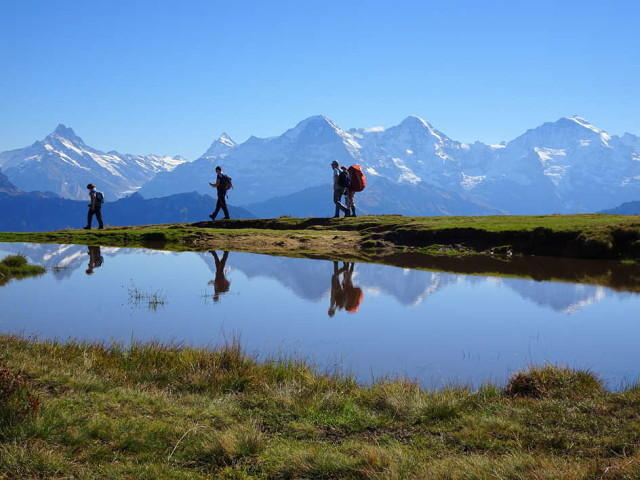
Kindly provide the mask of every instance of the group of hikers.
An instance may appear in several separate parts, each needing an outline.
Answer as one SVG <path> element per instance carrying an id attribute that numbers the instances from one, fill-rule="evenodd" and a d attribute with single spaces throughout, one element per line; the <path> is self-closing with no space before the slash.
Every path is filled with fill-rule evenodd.
<path id="1" fill-rule="evenodd" d="M 342 211 L 345 217 L 356 217 L 355 194 L 363 190 L 366 186 L 366 178 L 360 165 L 342 166 L 335 160 L 330 164 L 333 171 L 333 202 L 335 206 L 334 218 L 339 218 Z M 215 208 L 210 217 L 214 222 L 221 209 L 224 215 L 223 219 L 231 219 L 226 201 L 228 192 L 233 186 L 231 177 L 223 173 L 222 166 L 215 166 L 216 178 L 215 183 L 208 184 L 217 190 L 217 199 Z M 91 229 L 93 217 L 97 217 L 98 229 L 103 229 L 102 206 L 104 202 L 104 194 L 96 190 L 96 186 L 91 183 L 86 187 L 89 191 L 90 202 L 88 206 L 87 223 L 84 229 Z M 345 203 L 341 203 L 344 196 Z"/>

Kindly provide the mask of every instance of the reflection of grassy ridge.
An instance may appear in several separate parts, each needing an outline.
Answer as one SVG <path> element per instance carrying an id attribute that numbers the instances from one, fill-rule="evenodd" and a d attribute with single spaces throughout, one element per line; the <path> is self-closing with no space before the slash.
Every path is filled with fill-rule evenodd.
<path id="1" fill-rule="evenodd" d="M 237 343 L 212 351 L 147 344 L 130 347 L 30 342 L 10 337 L 0 337 L 1 358 L 8 368 L 29 378 L 31 393 L 42 401 L 39 417 L 0 430 L 0 478 L 131 478 L 228 479 L 303 478 L 388 479 L 422 478 L 471 479 L 508 478 L 631 479 L 640 477 L 640 432 L 640 389 L 635 387 L 616 393 L 605 391 L 591 373 L 547 366 L 516 374 L 506 386 L 485 385 L 476 391 L 454 386 L 438 392 L 425 391 L 407 380 L 382 380 L 365 388 L 346 375 L 321 374 L 302 362 L 289 359 L 258 362 L 244 353 Z"/>
<path id="2" fill-rule="evenodd" d="M 0 286 L 6 284 L 13 278 L 18 279 L 39 275 L 45 272 L 44 268 L 40 266 L 28 264 L 27 259 L 21 255 L 10 255 L 1 260 L 0 261 Z"/>
<path id="3" fill-rule="evenodd" d="M 124 227 L 114 227 L 101 231 L 70 230 L 40 233 L 0 233 L 0 241 L 24 241 L 93 244 L 116 246 L 153 246 L 176 250 L 203 250 L 217 248 L 273 253 L 297 251 L 309 255 L 340 251 L 376 255 L 386 252 L 413 251 L 433 254 L 434 250 L 447 255 L 471 253 L 528 254 L 583 258 L 640 259 L 640 220 L 635 216 L 623 216 L 586 214 L 582 215 L 447 217 L 366 216 L 354 218 L 327 219 L 323 218 L 293 218 L 261 219 Z"/>

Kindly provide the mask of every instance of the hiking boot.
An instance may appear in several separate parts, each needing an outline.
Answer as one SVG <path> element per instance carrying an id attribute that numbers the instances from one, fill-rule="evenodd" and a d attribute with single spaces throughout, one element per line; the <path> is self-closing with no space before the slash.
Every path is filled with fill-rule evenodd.
<path id="1" fill-rule="evenodd" d="M 90 226 L 86 226 L 82 228 L 86 230 L 91 230 L 91 227 Z"/>
<path id="2" fill-rule="evenodd" d="M 105 229 L 103 228 L 105 227 L 101 226 L 97 228 L 100 230 Z"/>
<path id="3" fill-rule="evenodd" d="M 209 218 L 213 221 L 215 221 L 215 217 L 211 214 L 210 216 L 209 214 Z"/>

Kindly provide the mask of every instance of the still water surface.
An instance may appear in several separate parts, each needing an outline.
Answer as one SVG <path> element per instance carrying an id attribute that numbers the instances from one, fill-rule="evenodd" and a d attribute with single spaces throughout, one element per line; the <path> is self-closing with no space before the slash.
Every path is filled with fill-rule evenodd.
<path id="1" fill-rule="evenodd" d="M 446 273 L 388 266 L 276 257 L 246 253 L 178 253 L 149 250 L 68 245 L 0 243 L 0 256 L 18 252 L 49 269 L 44 276 L 11 282 L 0 288 L 0 333 L 12 333 L 45 338 L 128 342 L 153 340 L 203 346 L 215 346 L 237 337 L 248 352 L 262 358 L 273 355 L 295 355 L 326 369 L 348 371 L 364 382 L 386 375 L 402 375 L 419 380 L 425 386 L 437 388 L 451 383 L 477 385 L 486 381 L 503 382 L 512 372 L 532 364 L 552 363 L 590 369 L 600 375 L 611 389 L 633 382 L 639 376 L 638 357 L 640 296 L 635 282 L 612 287 L 565 282 Z"/>

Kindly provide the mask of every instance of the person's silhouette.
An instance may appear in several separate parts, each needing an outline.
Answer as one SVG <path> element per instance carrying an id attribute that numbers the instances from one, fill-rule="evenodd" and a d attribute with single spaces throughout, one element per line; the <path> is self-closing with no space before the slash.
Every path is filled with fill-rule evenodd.
<path id="1" fill-rule="evenodd" d="M 209 285 L 213 285 L 214 289 L 214 294 L 212 298 L 215 302 L 219 302 L 220 295 L 230 291 L 230 282 L 225 275 L 225 268 L 229 253 L 228 251 L 224 251 L 221 260 L 216 251 L 209 251 L 215 260 L 216 274 L 214 280 L 209 281 Z"/>
<path id="2" fill-rule="evenodd" d="M 94 269 L 102 266 L 104 258 L 101 254 L 101 246 L 88 246 L 89 261 L 87 270 L 84 272 L 88 275 L 94 274 Z"/>

